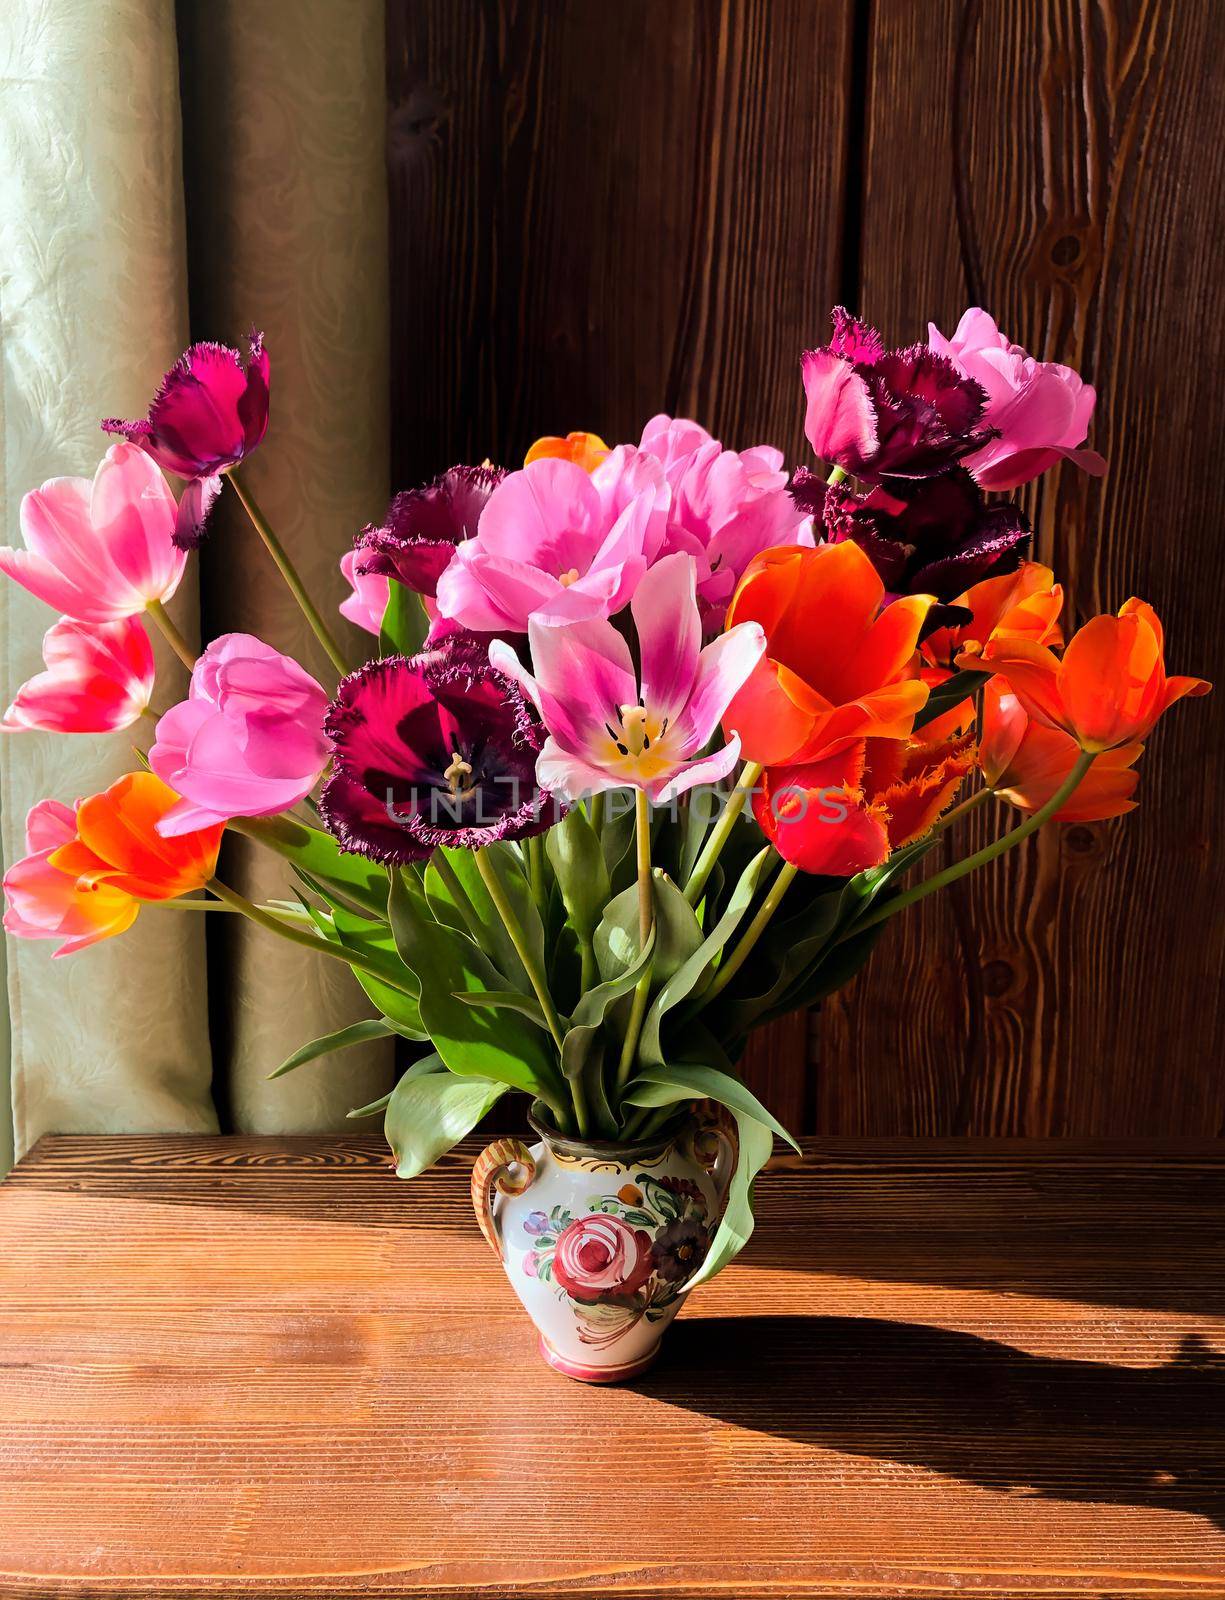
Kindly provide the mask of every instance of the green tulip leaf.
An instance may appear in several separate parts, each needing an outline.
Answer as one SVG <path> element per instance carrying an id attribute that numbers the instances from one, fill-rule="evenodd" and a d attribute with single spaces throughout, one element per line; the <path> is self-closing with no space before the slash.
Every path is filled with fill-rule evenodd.
<path id="1" fill-rule="evenodd" d="M 559 1075 L 538 1030 L 516 1013 L 468 1004 L 456 998 L 456 992 L 474 993 L 505 991 L 507 984 L 480 949 L 466 936 L 436 921 L 425 924 L 412 905 L 412 893 L 401 878 L 394 879 L 387 908 L 399 955 L 419 980 L 421 1022 L 447 1068 L 456 1075 L 484 1077 L 534 1095 L 553 1096 L 561 1087 Z"/>
<path id="2" fill-rule="evenodd" d="M 660 1033 L 664 1017 L 669 1011 L 693 992 L 717 955 L 722 951 L 749 909 L 768 862 L 774 852 L 767 845 L 745 867 L 720 917 L 711 931 L 667 978 L 652 1003 L 645 1020 L 639 1045 L 639 1057 L 645 1062 L 661 1063 L 663 1059 Z"/>
<path id="3" fill-rule="evenodd" d="M 590 942 L 611 893 L 609 879 L 601 844 L 581 807 L 575 806 L 545 835 L 545 848 L 554 871 L 569 923 L 583 942 Z"/>
<path id="4" fill-rule="evenodd" d="M 444 850 L 444 855 L 458 881 L 465 905 L 458 905 L 450 889 L 432 861 L 425 870 L 425 891 L 429 905 L 438 921 L 476 939 L 497 969 L 513 986 L 526 993 L 533 992 L 530 980 L 500 915 L 496 911 L 470 850 Z M 540 915 L 524 873 L 510 847 L 500 843 L 485 848 L 487 863 L 493 866 L 537 960 L 543 964 L 544 933 Z M 468 925 L 475 918 L 476 930 Z"/>
<path id="5" fill-rule="evenodd" d="M 753 1180 L 771 1156 L 775 1134 L 799 1151 L 794 1139 L 740 1081 L 710 1067 L 679 1062 L 644 1069 L 628 1087 L 624 1100 L 638 1106 L 655 1107 L 708 1098 L 726 1106 L 736 1120 L 739 1138 L 739 1158 L 728 1188 L 724 1211 L 703 1265 L 687 1287 L 691 1289 L 709 1280 L 742 1250 L 753 1232 Z"/>
<path id="6" fill-rule="evenodd" d="M 454 998 L 469 1006 L 510 1009 L 525 1016 L 537 1026 L 547 1032 L 549 1025 L 538 1000 L 532 995 L 525 995 L 516 990 L 499 990 L 483 992 L 477 991 L 470 992 L 460 991 L 454 992 Z"/>
<path id="7" fill-rule="evenodd" d="M 389 584 L 389 595 L 380 630 L 380 653 L 385 656 L 392 655 L 414 656 L 421 650 L 429 627 L 429 620 L 420 595 L 394 579 Z"/>
<path id="8" fill-rule="evenodd" d="M 397 1032 L 383 1017 L 358 1022 L 318 1038 L 300 1047 L 267 1077 L 271 1080 L 278 1078 L 309 1062 L 330 1053 L 372 1040 L 395 1036 Z"/>
<path id="9" fill-rule="evenodd" d="M 433 1057 L 416 1064 L 399 1080 L 391 1094 L 385 1113 L 384 1132 L 395 1158 L 397 1176 L 410 1179 L 431 1166 L 475 1127 L 507 1090 L 507 1084 L 474 1076 L 457 1077 L 440 1066 L 439 1058 Z"/>
<path id="10" fill-rule="evenodd" d="M 915 718 L 913 726 L 916 731 L 950 710 L 964 699 L 971 698 L 988 680 L 992 674 L 975 670 L 956 671 L 951 678 L 931 689 L 927 701 Z"/>
<path id="11" fill-rule="evenodd" d="M 331 834 L 306 826 L 286 816 L 275 817 L 239 819 L 229 825 L 233 830 L 244 834 L 273 849 L 319 884 L 335 888 L 367 911 L 382 916 L 386 905 L 389 875 L 385 868 L 359 855 L 343 852 Z"/>

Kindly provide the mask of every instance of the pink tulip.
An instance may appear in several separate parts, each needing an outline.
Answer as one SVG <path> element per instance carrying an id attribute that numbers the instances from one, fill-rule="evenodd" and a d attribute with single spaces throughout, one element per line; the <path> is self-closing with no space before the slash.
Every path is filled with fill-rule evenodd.
<path id="1" fill-rule="evenodd" d="M 193 671 L 189 697 L 160 717 L 148 762 L 156 775 L 184 798 L 157 825 L 158 833 L 171 838 L 237 817 L 270 815 L 290 808 L 310 792 L 327 761 L 330 748 L 322 728 L 329 698 L 323 688 L 292 660 L 247 633 L 222 634 L 202 653 Z"/>
<path id="2" fill-rule="evenodd" d="M 13 864 L 4 875 L 3 886 L 6 902 L 2 927 L 13 936 L 28 939 L 60 939 L 64 941 L 54 955 L 65 956 L 126 930 L 139 912 L 139 901 L 106 883 L 84 883 L 76 874 L 50 865 L 50 856 L 77 838 L 76 815 L 74 809 L 52 799 L 36 804 L 27 815 L 27 855 Z"/>
<path id="3" fill-rule="evenodd" d="M 523 667 L 513 649 L 501 639 L 490 645 L 489 658 L 494 668 L 520 683 L 539 709 L 549 734 L 537 760 L 536 777 L 542 788 L 568 799 L 628 785 L 643 790 L 654 804 L 663 804 L 699 783 L 717 781 L 728 774 L 740 756 L 736 734 L 723 747 L 704 755 L 725 710 L 765 652 L 765 632 L 755 621 L 735 626 L 702 649 L 694 558 L 680 552 L 660 559 L 640 582 L 630 604 L 640 649 L 640 677 L 624 636 L 606 619 L 549 627 L 534 619 L 528 625 L 534 676 Z"/>
<path id="4" fill-rule="evenodd" d="M 0 723 L 5 730 L 34 729 L 64 733 L 104 733 L 130 726 L 148 706 L 155 679 L 154 655 L 144 625 L 136 618 L 87 625 L 65 617 L 45 633 L 42 650 L 47 669 L 22 685 Z"/>
<path id="5" fill-rule="evenodd" d="M 461 542 L 436 587 L 439 616 L 474 632 L 526 632 L 530 618 L 549 625 L 607 617 L 624 606 L 663 543 L 669 496 L 662 467 L 655 458 L 622 445 L 590 473 L 567 459 L 544 458 L 506 476 L 494 491 L 480 517 L 477 536 Z"/>
<path id="6" fill-rule="evenodd" d="M 269 360 L 261 334 L 253 331 L 249 338 L 250 360 L 245 370 L 238 350 L 216 343 L 199 343 L 189 348 L 164 377 L 150 405 L 147 420 L 104 419 L 103 430 L 121 435 L 147 452 L 160 467 L 188 481 L 178 509 L 175 538 L 179 546 L 187 550 L 199 545 L 208 513 L 221 488 L 221 475 L 234 467 L 259 445 L 266 430 L 269 412 Z"/>
<path id="7" fill-rule="evenodd" d="M 390 581 L 387 576 L 358 570 L 360 551 L 350 549 L 340 560 L 340 570 L 353 592 L 339 604 L 340 614 L 353 624 L 376 636 L 380 635 L 382 618 L 388 602 Z"/>
<path id="8" fill-rule="evenodd" d="M 151 601 L 166 601 L 174 594 L 184 571 L 187 556 L 173 545 L 176 500 L 156 464 L 137 447 L 122 443 L 109 448 L 91 480 L 72 477 L 53 478 L 22 498 L 20 519 L 25 549 L 0 548 L 0 570 L 67 617 L 84 622 L 109 622 L 141 613 Z"/>
<path id="9" fill-rule="evenodd" d="M 664 553 L 682 551 L 694 556 L 698 568 L 697 592 L 707 633 L 718 631 L 735 586 L 752 558 L 767 548 L 813 542 L 805 515 L 790 495 L 782 451 L 762 445 L 739 452 L 724 449 L 700 424 L 659 414 L 645 426 L 639 449 L 660 459 L 672 494 Z"/>
<path id="10" fill-rule="evenodd" d="M 952 362 L 962 374 L 976 381 L 989 397 L 982 421 L 1000 434 L 963 460 L 966 466 L 985 490 L 1010 490 L 1031 480 L 1063 458 L 1098 476 L 1105 471 L 1106 462 L 1095 450 L 1075 448 L 1085 440 L 1095 403 L 1095 390 L 1072 369 L 1059 363 L 1038 361 L 1002 335 L 991 315 L 979 308 L 970 308 L 963 315 L 950 341 L 929 323 L 929 347 Z"/>

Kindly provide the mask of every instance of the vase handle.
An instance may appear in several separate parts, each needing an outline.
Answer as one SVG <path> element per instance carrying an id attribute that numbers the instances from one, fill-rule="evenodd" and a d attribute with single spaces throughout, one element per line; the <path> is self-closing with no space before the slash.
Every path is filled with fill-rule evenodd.
<path id="1" fill-rule="evenodd" d="M 698 1125 L 693 1132 L 690 1144 L 692 1156 L 710 1175 L 716 1190 L 716 1206 L 721 1217 L 726 1204 L 728 1192 L 739 1161 L 739 1132 L 735 1119 L 727 1108 L 715 1102 L 707 1101 L 697 1108 Z"/>
<path id="2" fill-rule="evenodd" d="M 483 1150 L 474 1164 L 471 1181 L 471 1196 L 473 1208 L 482 1233 L 498 1258 L 502 1260 L 502 1243 L 493 1210 L 491 1183 L 504 1195 L 522 1194 L 534 1180 L 536 1167 L 535 1160 L 526 1146 L 518 1139 L 506 1137 L 494 1141 Z"/>

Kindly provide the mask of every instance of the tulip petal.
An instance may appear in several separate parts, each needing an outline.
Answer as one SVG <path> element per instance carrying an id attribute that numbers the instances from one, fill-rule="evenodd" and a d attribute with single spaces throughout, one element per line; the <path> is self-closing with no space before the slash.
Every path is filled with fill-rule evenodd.
<path id="1" fill-rule="evenodd" d="M 690 555 L 678 554 L 665 557 L 647 571 L 631 600 L 631 610 L 640 644 L 642 701 L 660 718 L 675 721 L 685 707 L 693 684 L 701 650 L 701 626 L 696 598 L 696 563 Z M 706 735 L 713 731 L 713 722 Z"/>
<path id="2" fill-rule="evenodd" d="M 858 784 L 858 772 L 862 765 L 862 750 L 859 746 L 820 763 L 768 768 L 752 803 L 760 827 L 786 861 L 806 872 L 837 877 L 848 877 L 886 860 L 890 850 L 885 815 L 878 807 L 864 806 Z"/>
<path id="3" fill-rule="evenodd" d="M 84 624 L 65 617 L 44 635 L 43 654 L 48 669 L 21 686 L 0 725 L 8 729 L 36 729 L 65 733 L 103 733 L 130 726 L 149 704 L 155 676 L 153 652 L 143 625 L 136 617 L 103 624 Z"/>
<path id="4" fill-rule="evenodd" d="M 180 799 L 152 773 L 140 772 L 123 777 L 103 793 L 83 801 L 77 810 L 77 828 L 82 848 L 93 853 L 100 864 L 99 879 L 140 899 L 167 900 L 201 887 L 213 876 L 222 833 L 220 825 L 171 841 L 159 837 L 156 824 Z M 75 858 L 69 845 L 62 853 L 68 870 L 75 870 Z"/>
<path id="5" fill-rule="evenodd" d="M 805 434 L 816 455 L 824 461 L 846 463 L 850 468 L 869 459 L 876 453 L 878 441 L 876 414 L 867 384 L 850 363 L 829 349 L 806 351 L 802 358 L 802 377 L 807 401 L 804 428 Z"/>
<path id="6" fill-rule="evenodd" d="M 204 535 L 206 521 L 222 487 L 222 480 L 219 473 L 189 480 L 177 506 L 173 537 L 174 547 L 185 552 L 197 549 Z"/>

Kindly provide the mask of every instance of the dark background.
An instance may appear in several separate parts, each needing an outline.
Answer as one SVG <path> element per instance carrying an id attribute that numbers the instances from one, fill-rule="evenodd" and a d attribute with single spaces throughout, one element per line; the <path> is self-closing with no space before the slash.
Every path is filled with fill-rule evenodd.
<path id="1" fill-rule="evenodd" d="M 1225 7 L 1213 0 L 407 0 L 388 0 L 389 163 L 392 177 L 393 481 L 407 487 L 459 459 L 517 463 L 535 436 L 583 428 L 632 442 L 656 410 L 694 416 L 733 447 L 771 441 L 804 463 L 799 351 L 826 338 L 828 307 L 845 300 L 898 344 L 924 336 L 929 316 L 948 334 L 967 304 L 983 304 L 1033 354 L 1074 364 L 1099 390 L 1091 442 L 1112 464 L 1101 482 L 1067 468 L 1021 493 L 1036 529 L 1034 555 L 1056 566 L 1076 622 L 1140 593 L 1166 620 L 1171 668 L 1225 681 L 1221 589 L 1225 381 L 1222 340 Z M 892 926 L 862 976 L 817 1013 L 788 1019 L 755 1038 L 746 1073 L 756 1089 L 795 1132 L 862 1134 L 1223 1134 L 1222 1048 L 1222 694 L 1175 709 L 1144 759 L 1139 811 L 1121 822 L 1053 828 Z M 978 815 L 961 837 L 974 849 L 1008 820 Z"/>

